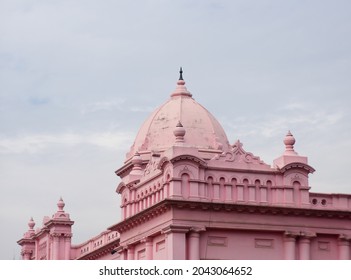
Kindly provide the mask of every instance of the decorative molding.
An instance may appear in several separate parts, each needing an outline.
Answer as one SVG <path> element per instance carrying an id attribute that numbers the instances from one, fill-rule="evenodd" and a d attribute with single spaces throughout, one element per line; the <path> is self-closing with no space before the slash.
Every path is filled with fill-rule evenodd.
<path id="1" fill-rule="evenodd" d="M 180 155 L 175 157 L 170 160 L 173 165 L 176 162 L 184 160 L 188 160 L 193 162 L 200 166 L 205 167 L 207 167 L 207 162 L 202 159 L 196 156 L 187 154 L 183 154 L 185 155 Z"/>
<path id="2" fill-rule="evenodd" d="M 323 251 L 330 251 L 330 242 L 328 241 L 319 241 L 317 242 L 318 246 L 318 250 Z"/>
<path id="3" fill-rule="evenodd" d="M 78 260 L 94 260 L 102 257 L 106 255 L 110 255 L 113 250 L 117 248 L 115 247 L 119 247 L 119 239 L 118 239 L 104 245 L 93 251 L 89 252 L 87 252 L 87 254 L 79 256 L 77 259 Z"/>
<path id="4" fill-rule="evenodd" d="M 282 174 L 291 169 L 301 169 L 308 172 L 308 173 L 312 173 L 316 170 L 315 169 L 308 165 L 304 163 L 298 162 L 292 162 L 294 163 L 290 163 L 279 169 Z"/>
<path id="5" fill-rule="evenodd" d="M 251 164 L 266 165 L 267 167 L 271 167 L 269 165 L 263 162 L 260 158 L 260 157 L 256 156 L 249 152 L 247 152 L 242 148 L 243 144 L 238 140 L 237 141 L 234 145 L 232 145 L 230 150 L 222 153 L 223 154 L 217 155 L 212 159 L 227 162 L 246 163 Z"/>
<path id="6" fill-rule="evenodd" d="M 207 245 L 209 246 L 226 247 L 228 246 L 228 239 L 227 237 L 219 236 L 208 236 L 207 241 Z"/>
<path id="7" fill-rule="evenodd" d="M 22 257 L 23 256 L 29 254 L 27 255 L 31 255 L 33 252 L 33 250 L 27 249 L 22 249 L 21 252 Z"/>
<path id="8" fill-rule="evenodd" d="M 185 233 L 189 232 L 190 229 L 189 226 L 177 225 L 170 225 L 163 229 L 162 229 L 161 233 L 163 234 L 178 233 Z"/>
<path id="9" fill-rule="evenodd" d="M 145 209 L 121 222 L 108 228 L 108 230 L 118 231 L 120 233 L 127 231 L 148 221 L 164 213 L 170 209 L 168 205 L 161 202 L 160 202 L 156 204 L 146 209 Z"/>
<path id="10" fill-rule="evenodd" d="M 143 172 L 144 176 L 154 173 L 158 168 L 159 158 L 155 159 L 155 157 L 151 157 L 151 158 L 147 164 Z"/>
<path id="11" fill-rule="evenodd" d="M 256 248 L 261 248 L 270 249 L 274 249 L 274 239 L 260 238 L 256 238 L 254 239 L 255 247 Z"/>
<path id="12" fill-rule="evenodd" d="M 120 194 L 126 186 L 124 182 L 122 182 L 124 181 L 120 182 L 116 189 L 116 193 L 119 193 Z"/>
<path id="13" fill-rule="evenodd" d="M 157 169 L 162 170 L 163 170 L 165 165 L 169 162 L 171 161 L 167 158 L 169 157 L 162 157 L 158 163 L 157 168 Z"/>
<path id="14" fill-rule="evenodd" d="M 124 177 L 125 175 L 129 174 L 133 167 L 133 165 L 131 161 L 127 163 L 117 170 L 115 172 L 116 175 L 120 177 Z"/>

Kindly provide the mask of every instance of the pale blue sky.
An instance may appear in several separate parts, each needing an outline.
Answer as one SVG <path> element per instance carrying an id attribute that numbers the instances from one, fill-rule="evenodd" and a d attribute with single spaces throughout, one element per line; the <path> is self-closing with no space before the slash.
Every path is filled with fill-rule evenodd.
<path id="1" fill-rule="evenodd" d="M 184 1 L 108 1 L 87 0 L 33 1 L 0 0 L 0 221 L 2 225 L 0 259 L 19 258 L 19 247 L 16 242 L 27 229 L 27 223 L 31 215 L 39 227 L 44 216 L 54 214 L 60 195 L 65 201 L 67 210 L 75 221 L 73 242 L 79 243 L 119 221 L 119 199 L 115 192 L 119 179 L 113 172 L 122 165 L 124 158 L 141 124 L 151 111 L 168 99 L 176 84 L 179 66 L 183 66 L 188 89 L 196 100 L 208 109 L 222 124 L 231 143 L 240 138 L 245 148 L 269 164 L 285 150 L 282 141 L 289 128 L 297 140 L 295 147 L 299 154 L 309 156 L 309 163 L 317 170 L 310 178 L 312 191 L 351 193 L 348 175 L 350 163 L 351 131 L 350 95 L 351 87 L 351 1 Z"/>

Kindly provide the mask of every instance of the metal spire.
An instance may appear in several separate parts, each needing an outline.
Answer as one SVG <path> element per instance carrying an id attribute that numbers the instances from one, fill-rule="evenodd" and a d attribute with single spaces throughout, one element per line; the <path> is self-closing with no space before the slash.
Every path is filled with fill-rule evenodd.
<path id="1" fill-rule="evenodd" d="M 180 75 L 179 80 L 183 80 L 183 75 L 182 77 L 183 71 L 181 66 L 180 68 L 180 72 L 179 70 Z"/>

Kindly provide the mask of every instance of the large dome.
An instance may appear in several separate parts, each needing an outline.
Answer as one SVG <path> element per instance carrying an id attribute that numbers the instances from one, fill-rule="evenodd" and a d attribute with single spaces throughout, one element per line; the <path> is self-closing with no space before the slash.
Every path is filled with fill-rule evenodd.
<path id="1" fill-rule="evenodd" d="M 171 95 L 170 99 L 154 111 L 146 120 L 141 127 L 139 131 L 132 147 L 127 155 L 127 160 L 137 152 L 142 153 L 148 153 L 152 151 L 163 151 L 175 144 L 175 139 L 174 130 L 180 121 L 185 130 L 184 145 L 198 148 L 199 150 L 219 152 L 227 149 L 229 144 L 227 137 L 223 129 L 219 123 L 211 113 L 193 99 L 191 94 L 185 86 L 181 71 L 180 79 L 178 80 L 176 89 Z"/>

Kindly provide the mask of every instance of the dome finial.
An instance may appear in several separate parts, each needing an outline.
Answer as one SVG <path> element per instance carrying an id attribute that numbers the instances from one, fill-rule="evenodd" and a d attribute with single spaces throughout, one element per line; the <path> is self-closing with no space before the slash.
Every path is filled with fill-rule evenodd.
<path id="1" fill-rule="evenodd" d="M 63 207 L 64 209 L 65 204 L 62 198 L 61 196 L 57 204 L 58 208 L 58 212 L 64 212 Z"/>
<path id="2" fill-rule="evenodd" d="M 294 149 L 295 139 L 291 132 L 289 130 L 285 138 L 284 138 L 285 150 L 284 154 L 287 155 L 297 155 L 297 154 Z"/>
<path id="3" fill-rule="evenodd" d="M 179 144 L 179 143 L 183 143 L 184 141 L 184 137 L 186 133 L 186 131 L 183 126 L 181 122 L 179 120 L 178 122 L 175 129 L 174 129 L 173 133 L 176 138 L 176 141 L 175 142 Z"/>
<path id="4" fill-rule="evenodd" d="M 35 221 L 34 223 L 33 217 L 31 217 L 28 223 L 29 229 L 32 230 L 33 230 L 33 229 L 35 225 Z"/>
<path id="5" fill-rule="evenodd" d="M 179 80 L 177 82 L 177 86 L 175 90 L 171 95 L 171 97 L 179 96 L 183 96 L 192 97 L 192 95 L 187 89 L 185 86 L 185 82 L 183 78 L 183 71 L 181 66 L 179 71 L 180 75 Z"/>
<path id="6" fill-rule="evenodd" d="M 180 72 L 179 70 L 180 75 L 179 80 L 183 80 L 183 75 L 182 77 L 183 71 L 181 66 L 180 68 Z"/>

